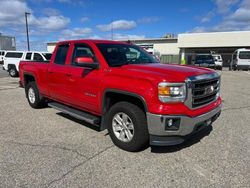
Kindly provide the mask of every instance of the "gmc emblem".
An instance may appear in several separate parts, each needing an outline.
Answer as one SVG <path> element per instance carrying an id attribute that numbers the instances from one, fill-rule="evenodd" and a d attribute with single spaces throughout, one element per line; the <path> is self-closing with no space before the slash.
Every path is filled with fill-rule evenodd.
<path id="1" fill-rule="evenodd" d="M 208 94 L 209 94 L 213 93 L 215 89 L 214 86 L 210 86 L 206 88 L 205 87 L 205 92 L 203 93 Z"/>

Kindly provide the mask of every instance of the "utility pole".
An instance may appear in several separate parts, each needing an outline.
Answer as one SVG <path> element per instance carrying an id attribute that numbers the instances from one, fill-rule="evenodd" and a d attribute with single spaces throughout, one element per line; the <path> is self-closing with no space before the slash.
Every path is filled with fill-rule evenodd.
<path id="1" fill-rule="evenodd" d="M 111 38 L 113 41 L 113 29 L 114 31 L 113 24 L 113 20 L 112 18 L 111 27 Z"/>
<path id="2" fill-rule="evenodd" d="M 27 16 L 31 14 L 27 12 L 25 12 L 25 15 L 26 27 L 27 41 L 28 52 L 29 51 L 30 51 L 29 37 L 28 24 Z"/>

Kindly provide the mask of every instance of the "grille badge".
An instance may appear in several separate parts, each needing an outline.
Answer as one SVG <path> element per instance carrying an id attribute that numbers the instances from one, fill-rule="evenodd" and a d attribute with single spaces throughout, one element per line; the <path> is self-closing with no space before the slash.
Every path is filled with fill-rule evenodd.
<path id="1" fill-rule="evenodd" d="M 214 86 L 210 86 L 206 88 L 205 89 L 204 95 L 205 94 L 209 94 L 213 93 L 215 89 Z"/>

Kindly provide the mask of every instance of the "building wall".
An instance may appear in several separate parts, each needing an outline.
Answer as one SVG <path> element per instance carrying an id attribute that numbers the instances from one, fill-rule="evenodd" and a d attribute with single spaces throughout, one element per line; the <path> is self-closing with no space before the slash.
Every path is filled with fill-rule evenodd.
<path id="1" fill-rule="evenodd" d="M 53 52 L 56 45 L 56 43 L 48 43 L 47 46 L 47 51 L 52 53 Z"/>
<path id="2" fill-rule="evenodd" d="M 200 48 L 209 47 L 236 47 L 240 46 L 242 47 L 246 47 L 250 46 L 250 31 L 239 31 L 235 32 L 224 32 L 204 33 L 195 33 L 179 34 L 178 37 L 178 47 L 181 48 L 195 48 L 202 47 Z"/>
<path id="3" fill-rule="evenodd" d="M 3 50 L 16 50 L 16 44 L 15 37 L 3 36 L 0 35 L 0 49 Z"/>
<path id="4" fill-rule="evenodd" d="M 154 45 L 154 49 L 160 52 L 161 55 L 178 55 L 180 50 L 178 47 L 178 43 L 155 43 Z"/>

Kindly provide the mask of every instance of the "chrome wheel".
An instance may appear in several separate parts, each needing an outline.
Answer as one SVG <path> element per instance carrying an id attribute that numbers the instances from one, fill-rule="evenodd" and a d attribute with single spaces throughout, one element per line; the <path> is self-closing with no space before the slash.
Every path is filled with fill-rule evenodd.
<path id="1" fill-rule="evenodd" d="M 35 96 L 35 92 L 33 88 L 31 86 L 28 91 L 28 95 L 29 101 L 33 104 L 34 104 L 36 99 Z"/>
<path id="2" fill-rule="evenodd" d="M 125 142 L 130 142 L 132 139 L 134 135 L 134 126 L 132 121 L 130 117 L 126 114 L 122 112 L 118 112 L 120 113 L 115 114 L 112 120 L 112 127 L 114 134 L 120 141 Z"/>

